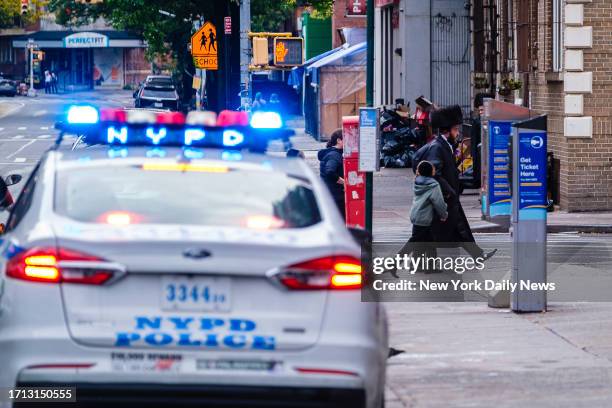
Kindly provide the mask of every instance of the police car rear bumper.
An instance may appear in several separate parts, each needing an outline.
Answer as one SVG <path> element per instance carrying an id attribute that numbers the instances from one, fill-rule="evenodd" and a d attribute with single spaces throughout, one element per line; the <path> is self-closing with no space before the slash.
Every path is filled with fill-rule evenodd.
<path id="1" fill-rule="evenodd" d="M 365 403 L 365 391 L 358 389 L 303 387 L 243 386 L 205 386 L 198 384 L 182 384 L 178 385 L 130 383 L 117 384 L 113 383 L 78 383 L 69 385 L 76 388 L 77 403 L 70 406 L 93 408 L 148 406 L 164 406 L 179 407 L 183 406 L 230 407 L 238 406 L 246 408 L 250 407 L 325 408 L 363 408 Z M 60 383 L 20 383 L 19 386 L 36 387 L 58 386 L 65 385 Z M 18 404 L 14 407 L 28 406 Z M 51 407 L 46 403 L 44 407 Z"/>

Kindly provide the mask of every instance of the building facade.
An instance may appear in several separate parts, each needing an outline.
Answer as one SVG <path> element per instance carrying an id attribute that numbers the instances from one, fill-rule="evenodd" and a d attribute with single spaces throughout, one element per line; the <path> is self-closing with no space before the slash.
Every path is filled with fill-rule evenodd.
<path id="1" fill-rule="evenodd" d="M 123 31 L 114 30 L 102 21 L 73 30 L 56 24 L 51 14 L 40 19 L 34 26 L 20 32 L 13 30 L 0 34 L 0 68 L 6 73 L 19 80 L 25 79 L 29 74 L 28 44 L 32 44 L 39 50 L 44 52 L 44 60 L 34 62 L 35 87 L 43 87 L 43 73 L 47 70 L 57 73 L 59 91 L 72 91 L 102 88 L 119 88 L 139 83 L 147 74 L 151 73 L 151 64 L 145 58 L 146 45 L 139 36 Z"/>
<path id="2" fill-rule="evenodd" d="M 478 10 L 474 8 L 474 60 L 484 62 L 480 65 L 475 64 L 474 83 L 489 85 L 488 90 L 496 91 L 498 99 L 504 99 L 529 107 L 539 113 L 548 115 L 549 149 L 554 155 L 558 170 L 554 186 L 560 207 L 568 211 L 612 210 L 612 35 L 612 3 L 608 0 L 475 0 L 474 7 L 482 3 L 483 17 L 477 15 Z M 509 84 L 520 85 L 518 90 L 507 89 Z"/>

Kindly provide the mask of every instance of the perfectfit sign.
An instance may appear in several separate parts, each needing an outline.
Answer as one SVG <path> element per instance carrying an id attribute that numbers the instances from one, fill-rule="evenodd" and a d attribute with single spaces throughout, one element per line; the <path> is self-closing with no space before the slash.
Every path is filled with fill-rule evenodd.
<path id="1" fill-rule="evenodd" d="M 64 37 L 63 44 L 65 48 L 101 48 L 109 46 L 109 40 L 108 36 L 99 33 L 91 32 L 78 32 Z"/>

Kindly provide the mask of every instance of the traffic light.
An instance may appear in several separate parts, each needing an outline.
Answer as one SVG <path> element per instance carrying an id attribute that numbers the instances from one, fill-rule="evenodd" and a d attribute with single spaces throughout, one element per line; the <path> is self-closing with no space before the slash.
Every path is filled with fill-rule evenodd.
<path id="1" fill-rule="evenodd" d="M 274 38 L 274 66 L 286 67 L 299 66 L 303 64 L 303 39 L 299 37 L 292 37 L 288 38 Z"/>
<path id="2" fill-rule="evenodd" d="M 33 51 L 33 60 L 36 61 L 43 61 L 45 56 L 45 53 L 42 51 Z"/>
<path id="3" fill-rule="evenodd" d="M 24 15 L 28 13 L 29 11 L 29 0 L 21 0 L 21 14 Z"/>
<path id="4" fill-rule="evenodd" d="M 259 66 L 263 66 L 268 65 L 269 60 L 268 47 L 268 39 L 264 37 L 253 37 L 253 65 Z"/>

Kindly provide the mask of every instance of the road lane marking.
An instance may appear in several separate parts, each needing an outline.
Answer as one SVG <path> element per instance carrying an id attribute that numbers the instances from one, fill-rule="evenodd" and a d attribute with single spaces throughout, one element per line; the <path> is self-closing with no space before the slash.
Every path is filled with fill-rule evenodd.
<path id="1" fill-rule="evenodd" d="M 48 111 L 43 109 L 44 110 L 40 110 L 34 113 L 33 116 L 36 117 L 45 115 Z"/>
<path id="2" fill-rule="evenodd" d="M 44 134 L 37 137 L 39 139 L 46 139 L 51 137 L 52 136 L 48 134 Z"/>
<path id="3" fill-rule="evenodd" d="M 14 163 L 22 163 L 26 162 L 27 159 L 25 158 L 15 158 L 14 161 Z"/>
<path id="4" fill-rule="evenodd" d="M 3 104 L 15 104 L 16 106 L 1 114 L 0 113 L 0 118 L 3 118 L 7 116 L 24 107 L 25 105 L 25 103 L 19 102 L 3 102 Z"/>
<path id="5" fill-rule="evenodd" d="M 28 128 L 23 126 L 21 127 L 16 128 L 19 130 L 25 130 Z"/>
<path id="6" fill-rule="evenodd" d="M 31 145 L 37 141 L 35 140 L 31 140 L 31 141 L 25 144 L 18 149 L 13 153 L 6 157 L 6 159 L 11 159 L 23 150 Z"/>
<path id="7" fill-rule="evenodd" d="M 49 127 L 47 126 L 42 126 L 41 125 L 40 130 L 49 130 Z"/>
<path id="8" fill-rule="evenodd" d="M 22 139 L 25 137 L 22 135 L 17 135 L 12 137 L 14 139 Z"/>
<path id="9" fill-rule="evenodd" d="M 5 129 L 1 127 L 0 126 L 0 131 L 3 131 Z"/>

